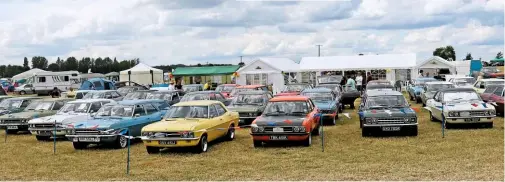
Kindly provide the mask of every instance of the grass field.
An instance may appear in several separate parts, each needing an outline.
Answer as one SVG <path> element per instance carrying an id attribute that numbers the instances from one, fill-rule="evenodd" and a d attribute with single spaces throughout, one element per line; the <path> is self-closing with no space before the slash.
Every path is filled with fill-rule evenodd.
<path id="1" fill-rule="evenodd" d="M 211 145 L 208 152 L 203 154 L 195 154 L 172 150 L 156 155 L 148 155 L 141 143 L 133 144 L 131 150 L 131 175 L 125 175 L 127 150 L 119 150 L 98 148 L 79 151 L 75 151 L 70 142 L 58 142 L 56 154 L 53 154 L 53 142 L 37 142 L 32 135 L 9 135 L 6 143 L 0 141 L 0 180 L 504 180 L 504 143 L 503 118 L 496 118 L 494 129 L 456 129 L 446 130 L 446 137 L 442 138 L 440 123 L 431 122 L 426 111 L 419 112 L 419 137 L 378 137 L 362 138 L 355 110 L 344 110 L 350 114 L 351 120 L 342 116 L 337 125 L 324 128 L 324 138 L 325 150 L 321 151 L 321 139 L 315 136 L 312 147 L 291 146 L 287 147 L 275 146 L 256 149 L 252 147 L 252 142 L 247 130 L 238 131 L 236 140 L 229 142 L 222 142 Z M 4 137 L 4 132 L 0 132 L 0 139 Z M 412 106 L 420 108 L 419 103 Z"/>

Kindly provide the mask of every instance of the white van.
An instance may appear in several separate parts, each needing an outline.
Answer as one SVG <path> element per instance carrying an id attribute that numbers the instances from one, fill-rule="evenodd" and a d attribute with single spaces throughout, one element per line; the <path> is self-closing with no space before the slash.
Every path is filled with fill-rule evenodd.
<path id="1" fill-rule="evenodd" d="M 46 95 L 50 93 L 53 89 L 55 87 L 62 91 L 67 91 L 71 88 L 78 89 L 80 86 L 80 76 L 79 72 L 75 71 L 66 71 L 62 72 L 47 72 L 35 73 L 32 77 L 28 78 L 27 83 L 31 83 L 33 87 L 35 93 L 39 95 Z"/>

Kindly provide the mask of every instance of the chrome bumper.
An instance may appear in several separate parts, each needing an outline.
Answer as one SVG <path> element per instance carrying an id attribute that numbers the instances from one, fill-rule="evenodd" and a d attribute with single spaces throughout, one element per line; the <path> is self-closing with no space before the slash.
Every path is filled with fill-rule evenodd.
<path id="1" fill-rule="evenodd" d="M 391 126 L 416 126 L 419 124 L 417 123 L 406 123 L 402 124 L 363 124 L 364 127 L 376 127 Z"/>
<path id="2" fill-rule="evenodd" d="M 155 138 L 143 136 L 142 136 L 138 138 L 142 139 L 140 140 L 155 141 L 184 141 L 197 140 L 201 139 L 199 137 L 189 138 Z"/>

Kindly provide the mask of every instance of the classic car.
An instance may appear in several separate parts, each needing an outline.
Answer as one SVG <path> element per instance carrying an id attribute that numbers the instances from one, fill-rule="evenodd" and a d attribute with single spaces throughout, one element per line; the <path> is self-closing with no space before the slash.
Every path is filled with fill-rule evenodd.
<path id="1" fill-rule="evenodd" d="M 230 101 L 225 98 L 224 97 L 220 92 L 214 91 L 198 91 L 196 92 L 192 92 L 185 95 L 183 97 L 180 102 L 192 101 L 197 100 L 215 100 L 223 102 L 223 104 L 228 105 L 229 105 Z"/>
<path id="2" fill-rule="evenodd" d="M 137 91 L 142 90 L 149 90 L 149 89 L 143 86 L 139 85 L 137 86 L 126 86 L 118 87 L 117 91 L 123 96 L 126 96 L 128 93 Z"/>
<path id="3" fill-rule="evenodd" d="M 343 76 L 339 75 L 327 75 L 323 76 L 318 76 L 317 79 L 317 85 L 326 84 L 340 84 L 340 83 L 343 78 Z"/>
<path id="4" fill-rule="evenodd" d="M 73 126 L 68 127 L 69 132 L 66 136 L 73 144 L 74 149 L 78 150 L 87 148 L 89 144 L 107 144 L 112 146 L 115 148 L 125 148 L 127 145 L 127 139 L 125 135 L 136 137 L 141 135 L 141 129 L 147 125 L 161 120 L 166 112 L 169 106 L 167 102 L 163 100 L 128 100 L 104 105 L 93 117 L 93 119 L 75 123 Z"/>
<path id="5" fill-rule="evenodd" d="M 12 98 L 8 98 L 2 99 L 2 102 L 0 102 L 0 115 L 16 113 L 21 112 L 33 101 L 35 100 L 42 99 L 39 97 L 11 97 Z M 4 97 L 9 97 L 11 96 L 1 96 Z"/>
<path id="6" fill-rule="evenodd" d="M 363 137 L 371 135 L 374 131 L 391 132 L 396 132 L 400 131 L 407 132 L 411 136 L 417 136 L 418 132 L 418 125 L 416 113 L 409 105 L 407 101 L 401 92 L 389 90 L 368 90 L 363 100 L 358 111 L 362 133 Z"/>
<path id="7" fill-rule="evenodd" d="M 393 85 L 389 84 L 390 85 L 386 84 L 371 84 L 373 85 L 367 84 L 365 89 L 368 90 L 395 90 L 395 87 Z"/>
<path id="8" fill-rule="evenodd" d="M 115 103 L 115 100 L 105 99 L 89 99 L 87 100 L 79 100 L 67 102 L 55 115 L 48 116 L 36 118 L 28 121 L 29 130 L 39 141 L 48 140 L 52 137 L 62 138 L 67 134 L 69 134 L 67 128 L 68 125 L 72 125 L 77 122 L 84 121 L 90 119 L 92 113 L 96 113 L 102 106 L 108 103 Z M 56 134 L 54 132 L 56 126 Z"/>
<path id="9" fill-rule="evenodd" d="M 322 129 L 320 126 L 320 112 L 308 96 L 282 96 L 270 99 L 262 115 L 256 118 L 251 125 L 251 133 L 253 140 L 254 147 L 260 147 L 264 142 L 287 141 L 301 141 L 306 146 L 310 146 L 312 143 L 311 134 L 319 135 Z"/>
<path id="10" fill-rule="evenodd" d="M 146 99 L 146 98 L 148 94 L 149 93 L 156 92 L 156 90 L 139 90 L 137 91 L 131 92 L 127 94 L 127 95 L 123 97 L 123 100 L 139 100 Z"/>
<path id="11" fill-rule="evenodd" d="M 241 85 L 235 84 L 224 84 L 217 86 L 215 90 L 216 91 L 222 92 L 220 93 L 226 98 L 228 98 L 230 94 L 235 87 L 239 86 Z"/>
<path id="12" fill-rule="evenodd" d="M 156 99 L 165 100 L 171 105 L 173 105 L 179 102 L 180 101 L 182 96 L 179 94 L 182 92 L 174 90 L 169 90 L 171 91 L 161 91 L 151 92 L 147 94 L 146 99 Z"/>
<path id="13" fill-rule="evenodd" d="M 413 82 L 407 85 L 407 91 L 409 95 L 411 101 L 415 101 L 418 103 L 422 102 L 421 101 L 421 93 L 423 90 L 424 84 L 428 82 L 434 81 L 438 81 L 436 79 L 432 78 L 424 77 L 423 77 L 413 80 Z"/>
<path id="14" fill-rule="evenodd" d="M 504 76 L 504 72 L 499 70 L 497 67 L 483 67 L 481 70 L 481 71 L 483 74 L 483 78 L 503 78 Z"/>
<path id="15" fill-rule="evenodd" d="M 13 96 L 5 95 L 0 95 L 0 104 L 1 102 L 1 101 L 12 98 L 15 98 Z"/>
<path id="16" fill-rule="evenodd" d="M 111 99 L 117 101 L 123 100 L 123 97 L 118 91 L 114 90 L 92 90 L 94 91 L 90 91 L 81 99 Z"/>
<path id="17" fill-rule="evenodd" d="M 386 80 L 373 80 L 369 81 L 366 85 L 367 85 L 368 88 L 368 86 L 381 85 L 393 86 L 390 81 Z"/>
<path id="18" fill-rule="evenodd" d="M 268 87 L 264 85 L 245 85 L 241 86 L 238 86 L 233 89 L 229 95 L 229 97 L 227 99 L 231 101 L 239 92 L 248 91 L 261 90 L 265 91 L 269 91 Z"/>
<path id="19" fill-rule="evenodd" d="M 143 87 L 139 89 L 136 90 L 147 90 L 148 88 L 137 83 L 132 81 L 122 81 L 118 82 L 114 82 L 116 83 L 114 84 L 116 88 L 118 88 L 119 91 L 119 88 L 128 87 Z"/>
<path id="20" fill-rule="evenodd" d="M 31 94 L 35 94 L 35 89 L 32 84 L 24 84 L 19 86 L 14 89 L 14 92 L 19 94 L 20 95 Z"/>
<path id="21" fill-rule="evenodd" d="M 454 84 L 450 82 L 440 81 L 435 81 L 433 82 L 428 82 L 424 85 L 423 90 L 421 94 L 421 98 L 422 106 L 424 107 L 426 106 L 426 102 L 428 99 L 432 99 L 437 91 L 450 88 L 455 88 L 455 86 Z"/>
<path id="22" fill-rule="evenodd" d="M 450 80 L 447 80 L 455 85 L 455 87 L 462 88 L 472 88 L 474 83 L 476 82 L 476 79 L 472 77 L 468 76 L 457 76 L 453 78 L 448 79 Z"/>
<path id="23" fill-rule="evenodd" d="M 336 98 L 335 94 L 331 89 L 323 88 L 315 88 L 311 89 L 307 89 L 303 91 L 302 91 L 301 95 L 309 97 L 316 106 L 320 111 L 324 120 L 329 121 L 331 125 L 336 125 L 336 121 L 339 117 L 339 112 L 342 111 L 342 107 L 343 107 Z"/>
<path id="24" fill-rule="evenodd" d="M 303 90 L 307 89 L 311 89 L 312 87 L 312 86 L 308 84 L 298 83 L 293 83 L 289 84 L 286 84 L 284 88 L 284 90 L 274 96 L 284 96 L 295 95 L 299 95 Z"/>
<path id="25" fill-rule="evenodd" d="M 186 93 L 188 93 L 200 91 L 203 91 L 203 86 L 205 85 L 201 84 L 189 84 L 187 85 L 183 85 L 182 88 L 186 95 Z"/>
<path id="26" fill-rule="evenodd" d="M 207 101 L 196 101 L 182 102 L 172 106 L 167 113 L 164 119 L 158 122 L 145 126 L 142 130 L 142 139 L 147 151 L 149 154 L 158 153 L 162 148 L 183 147 L 193 147 L 196 152 L 200 153 L 208 151 L 208 143 L 216 140 L 222 138 L 232 141 L 235 137 L 235 128 L 238 124 L 239 116 L 237 112 L 229 111 L 220 101 Z"/>
<path id="27" fill-rule="evenodd" d="M 78 90 L 74 92 L 76 93 L 74 94 L 68 94 L 70 93 L 69 91 L 65 92 L 62 92 L 60 97 L 63 98 L 70 98 L 79 99 L 83 99 L 83 98 L 87 93 L 91 91 L 92 90 Z"/>
<path id="28" fill-rule="evenodd" d="M 487 102 L 493 105 L 495 108 L 497 115 L 503 116 L 504 114 L 504 85 L 489 85 L 481 96 L 482 100 L 485 102 Z"/>
<path id="29" fill-rule="evenodd" d="M 488 85 L 504 85 L 505 80 L 504 79 L 500 79 L 492 78 L 490 79 L 484 79 L 476 81 L 474 85 L 473 84 L 473 89 L 478 93 L 480 94 L 484 92 L 484 91 Z"/>
<path id="30" fill-rule="evenodd" d="M 445 127 L 450 128 L 454 124 L 478 123 L 482 124 L 486 127 L 493 127 L 493 118 L 495 117 L 496 113 L 494 106 L 488 103 L 483 102 L 480 96 L 473 89 L 465 88 L 453 88 L 451 89 L 446 89 L 438 91 L 435 95 L 433 99 L 429 99 L 426 104 L 430 114 L 431 121 L 440 121 L 445 120 Z"/>
<path id="31" fill-rule="evenodd" d="M 230 111 L 234 111 L 239 113 L 240 118 L 239 123 L 241 125 L 247 125 L 251 124 L 254 119 L 258 116 L 261 115 L 268 101 L 273 97 L 270 92 L 266 91 L 245 91 L 239 93 L 231 102 L 227 107 Z"/>
<path id="32" fill-rule="evenodd" d="M 343 93 L 342 91 L 341 102 L 342 106 L 345 107 L 345 105 L 349 105 L 351 110 L 355 108 L 354 103 L 356 99 L 360 97 L 361 93 L 354 87 L 352 87 L 345 85 L 342 87 Z"/>
<path id="33" fill-rule="evenodd" d="M 28 131 L 28 121 L 35 118 L 53 115 L 67 102 L 73 100 L 68 98 L 51 98 L 49 99 L 40 99 L 34 100 L 21 112 L 9 114 L 4 115 L 0 116 L 0 127 L 7 129 L 8 134 L 15 134 L 20 131 Z"/>

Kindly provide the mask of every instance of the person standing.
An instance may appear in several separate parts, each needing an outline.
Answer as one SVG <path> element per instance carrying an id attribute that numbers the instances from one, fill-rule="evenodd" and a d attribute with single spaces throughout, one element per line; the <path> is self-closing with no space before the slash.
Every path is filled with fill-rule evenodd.
<path id="1" fill-rule="evenodd" d="M 369 84 L 367 83 L 373 80 L 372 76 L 370 72 L 366 73 L 368 74 L 366 80 L 366 84 Z"/>
<path id="2" fill-rule="evenodd" d="M 59 89 L 56 87 L 54 87 L 50 94 L 52 97 L 53 98 L 59 98 L 61 96 L 60 93 Z"/>
<path id="3" fill-rule="evenodd" d="M 341 79 L 340 85 L 342 86 L 346 85 L 346 82 L 348 78 L 346 77 L 348 76 L 343 76 L 342 81 Z"/>
<path id="4" fill-rule="evenodd" d="M 180 90 L 182 90 L 182 85 L 181 80 L 178 80 L 176 86 L 175 84 L 175 89 Z"/>
<path id="5" fill-rule="evenodd" d="M 170 91 L 175 90 L 174 83 L 175 82 L 171 81 L 169 86 L 168 87 L 169 92 Z"/>
<path id="6" fill-rule="evenodd" d="M 418 76 L 419 78 L 424 77 L 423 70 L 420 70 Z"/>
<path id="7" fill-rule="evenodd" d="M 209 79 L 206 84 L 204 86 L 204 90 L 210 90 L 211 88 L 211 82 Z"/>
<path id="8" fill-rule="evenodd" d="M 363 73 L 359 72 L 357 77 L 356 78 L 356 86 L 358 90 L 358 91 L 362 92 L 362 87 L 363 79 L 362 74 Z"/>
<path id="9" fill-rule="evenodd" d="M 349 77 L 347 81 L 346 85 L 348 88 L 352 88 L 352 90 L 355 90 L 356 88 L 356 84 L 355 80 L 351 77 Z"/>

